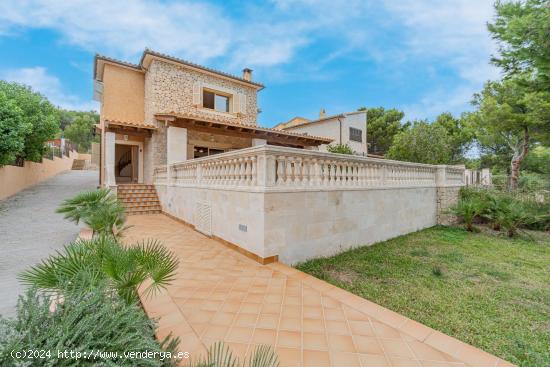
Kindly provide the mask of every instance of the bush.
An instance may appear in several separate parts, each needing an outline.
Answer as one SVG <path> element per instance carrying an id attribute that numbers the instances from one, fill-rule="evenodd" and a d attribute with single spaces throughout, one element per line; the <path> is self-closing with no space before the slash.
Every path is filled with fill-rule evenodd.
<path id="1" fill-rule="evenodd" d="M 116 352 L 119 356 L 126 352 L 141 352 L 148 351 L 161 353 L 167 351 L 173 352 L 178 340 L 167 338 L 161 343 L 157 342 L 154 335 L 155 323 L 148 319 L 143 310 L 136 304 L 128 304 L 104 285 L 85 287 L 86 281 L 81 279 L 79 283 L 83 287 L 64 287 L 63 291 L 64 297 L 63 302 L 58 304 L 53 312 L 50 311 L 50 298 L 32 289 L 19 298 L 15 319 L 0 319 L 0 365 L 5 366 L 134 366 L 168 366 L 172 361 L 158 357 L 150 359 L 127 359 L 110 356 L 104 359 L 90 359 L 58 358 L 58 352 L 73 351 L 81 353 L 100 352 Z M 27 350 L 38 350 L 49 351 L 50 355 L 46 358 L 15 360 L 9 355 L 12 350 L 18 351 Z"/>
<path id="2" fill-rule="evenodd" d="M 242 363 L 233 355 L 229 348 L 223 345 L 223 343 L 214 343 L 209 349 L 206 356 L 196 361 L 192 361 L 187 365 L 190 367 L 278 367 L 279 365 L 278 357 L 271 347 L 267 345 L 261 345 L 256 347 L 252 352 L 247 360 Z"/>
<path id="3" fill-rule="evenodd" d="M 21 274 L 20 279 L 26 284 L 46 290 L 58 291 L 63 289 L 63 285 L 70 282 L 77 284 L 76 280 L 84 276 L 90 276 L 92 285 L 106 283 L 118 292 L 119 296 L 126 300 L 129 304 L 138 301 L 137 288 L 147 280 L 151 282 L 145 291 L 149 295 L 153 294 L 160 288 L 164 287 L 172 282 L 178 265 L 178 260 L 174 255 L 159 243 L 155 241 L 142 242 L 132 246 L 122 246 L 111 236 L 101 236 L 90 240 L 78 240 L 74 243 L 67 246 L 61 251 Z"/>
<path id="4" fill-rule="evenodd" d="M 345 144 L 338 144 L 334 145 L 329 145 L 328 144 L 327 149 L 330 153 L 349 154 L 349 155 L 353 154 L 353 150 L 352 149 L 349 145 Z"/>
<path id="5" fill-rule="evenodd" d="M 79 193 L 72 198 L 65 200 L 57 210 L 58 213 L 65 214 L 65 218 L 78 224 L 81 220 L 87 225 L 96 233 L 106 235 L 120 236 L 127 227 L 125 226 L 126 218 L 125 209 L 114 194 L 108 189 L 105 188 L 96 190 Z"/>
<path id="6" fill-rule="evenodd" d="M 476 198 L 470 197 L 472 198 L 461 198 L 455 206 L 450 209 L 450 212 L 460 218 L 464 223 L 466 230 L 471 231 L 475 230 L 473 223 L 476 217 L 480 216 L 483 212 L 483 202 Z"/>

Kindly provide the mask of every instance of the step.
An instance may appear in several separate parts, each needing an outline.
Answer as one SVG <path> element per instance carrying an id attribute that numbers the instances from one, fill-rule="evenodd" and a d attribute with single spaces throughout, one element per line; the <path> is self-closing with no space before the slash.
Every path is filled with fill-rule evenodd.
<path id="1" fill-rule="evenodd" d="M 123 205 L 126 209 L 130 209 L 142 207 L 160 207 L 160 202 L 156 201 L 151 201 L 153 202 L 144 202 L 128 203 L 124 203 Z"/>
<path id="2" fill-rule="evenodd" d="M 118 198 L 120 202 L 125 203 L 143 202 L 154 201 L 159 201 L 157 196 L 143 196 L 141 197 L 128 197 Z"/>
<path id="3" fill-rule="evenodd" d="M 152 189 L 131 189 L 133 190 L 117 191 L 118 196 L 119 195 L 136 194 L 156 194 L 156 190 Z"/>
<path id="4" fill-rule="evenodd" d="M 139 184 L 119 184 L 117 187 L 118 190 L 134 189 L 138 188 L 155 189 L 155 186 L 153 185 Z"/>
<path id="5" fill-rule="evenodd" d="M 123 198 L 142 197 L 157 197 L 157 196 L 156 192 L 141 192 L 137 193 L 118 193 L 117 197 L 118 196 L 119 198 Z"/>
<path id="6" fill-rule="evenodd" d="M 162 213 L 162 211 L 159 207 L 158 209 L 149 209 L 135 210 L 129 211 L 125 214 L 130 215 L 134 215 L 153 214 L 158 214 Z"/>

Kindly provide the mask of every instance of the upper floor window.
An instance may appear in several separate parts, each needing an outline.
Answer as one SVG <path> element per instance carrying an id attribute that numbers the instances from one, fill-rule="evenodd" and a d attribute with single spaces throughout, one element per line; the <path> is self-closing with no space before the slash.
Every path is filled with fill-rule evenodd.
<path id="1" fill-rule="evenodd" d="M 217 92 L 206 90 L 206 88 L 203 92 L 203 107 L 211 109 L 222 112 L 230 112 L 230 97 L 226 95 L 215 93 Z"/>
<path id="2" fill-rule="evenodd" d="M 351 141 L 362 142 L 362 131 L 363 130 L 351 127 L 349 129 L 349 140 Z"/>

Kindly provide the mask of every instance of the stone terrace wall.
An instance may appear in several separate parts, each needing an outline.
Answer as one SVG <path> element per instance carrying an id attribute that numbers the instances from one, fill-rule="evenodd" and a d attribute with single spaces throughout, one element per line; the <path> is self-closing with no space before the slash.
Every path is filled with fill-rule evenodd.
<path id="1" fill-rule="evenodd" d="M 193 225 L 205 234 L 220 237 L 262 258 L 268 258 L 277 255 L 282 262 L 290 264 L 321 256 L 327 256 L 356 246 L 367 245 L 435 225 L 444 221 L 445 210 L 457 199 L 458 191 L 463 184 L 463 170 L 455 167 L 426 165 L 270 146 L 260 146 L 159 167 L 155 171 L 155 185 L 164 211 Z"/>

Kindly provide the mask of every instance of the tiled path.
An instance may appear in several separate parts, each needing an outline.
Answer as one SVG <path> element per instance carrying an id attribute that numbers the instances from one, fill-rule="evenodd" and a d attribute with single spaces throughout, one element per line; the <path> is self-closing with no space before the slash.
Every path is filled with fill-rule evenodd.
<path id="1" fill-rule="evenodd" d="M 257 344 L 275 345 L 282 366 L 405 367 L 513 366 L 508 363 L 377 305 L 280 263 L 263 266 L 178 222 L 161 215 L 131 216 L 128 223 L 134 225 L 127 234 L 127 242 L 144 238 L 157 238 L 178 255 L 180 263 L 177 279 L 165 292 L 151 299 L 143 299 L 144 306 L 149 316 L 159 318 L 158 338 L 171 332 L 181 338 L 180 350 L 189 352 L 195 357 L 213 342 L 223 340 L 235 353 L 244 356 Z"/>

